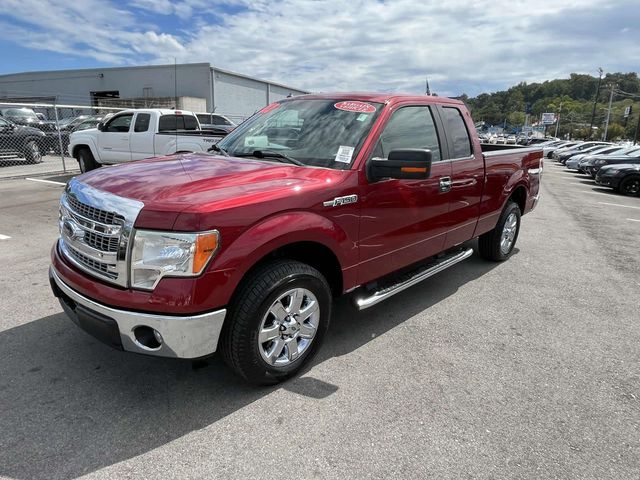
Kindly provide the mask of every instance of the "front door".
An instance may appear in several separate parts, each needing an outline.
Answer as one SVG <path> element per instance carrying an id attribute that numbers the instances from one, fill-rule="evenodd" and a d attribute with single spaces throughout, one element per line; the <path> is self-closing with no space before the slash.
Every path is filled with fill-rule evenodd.
<path id="1" fill-rule="evenodd" d="M 390 117 L 373 152 L 372 157 L 388 158 L 389 152 L 394 149 L 417 148 L 431 150 L 433 160 L 430 178 L 421 180 L 409 180 L 389 179 L 367 184 L 362 189 L 360 236 L 359 247 L 360 257 L 358 279 L 360 283 L 364 283 L 442 251 L 447 230 L 449 203 L 449 185 L 451 173 L 451 162 L 444 159 L 441 147 L 445 139 L 439 135 L 433 112 L 429 106 L 409 106 L 399 106 Z"/>
<path id="2" fill-rule="evenodd" d="M 154 148 L 154 133 L 150 129 L 150 124 L 151 114 L 149 113 L 140 112 L 136 114 L 134 121 L 134 127 L 130 134 L 130 142 L 131 160 L 138 160 L 152 157 L 155 155 Z"/>
<path id="3" fill-rule="evenodd" d="M 133 113 L 127 113 L 115 116 L 106 122 L 102 130 L 98 136 L 98 144 L 99 156 L 103 163 L 117 163 L 131 161 L 129 132 L 132 123 Z"/>

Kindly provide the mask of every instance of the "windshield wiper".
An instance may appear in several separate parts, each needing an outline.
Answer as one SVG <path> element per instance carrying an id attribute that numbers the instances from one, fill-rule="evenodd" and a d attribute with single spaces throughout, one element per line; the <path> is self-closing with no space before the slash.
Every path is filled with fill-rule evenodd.
<path id="1" fill-rule="evenodd" d="M 273 158 L 282 161 L 300 166 L 305 166 L 307 165 L 298 160 L 283 153 L 267 150 L 255 150 L 251 153 L 246 153 L 234 154 L 234 156 L 239 157 L 246 157 L 251 156 L 257 158 Z"/>
<path id="2" fill-rule="evenodd" d="M 229 157 L 230 156 L 224 149 L 220 147 L 216 144 L 214 144 L 206 151 L 215 151 L 221 153 L 225 156 Z"/>

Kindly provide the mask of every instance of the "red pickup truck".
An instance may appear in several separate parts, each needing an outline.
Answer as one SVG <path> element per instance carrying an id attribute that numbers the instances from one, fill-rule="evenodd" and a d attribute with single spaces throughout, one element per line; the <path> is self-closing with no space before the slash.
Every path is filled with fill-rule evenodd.
<path id="1" fill-rule="evenodd" d="M 220 350 L 229 366 L 251 383 L 272 384 L 294 374 L 318 350 L 329 325 L 333 297 L 349 292 L 359 309 L 365 309 L 472 255 L 465 242 L 479 236 L 479 255 L 494 261 L 506 260 L 515 246 L 522 216 L 537 204 L 542 165 L 540 148 L 519 148 L 483 153 L 470 114 L 460 101 L 437 97 L 388 94 L 325 94 L 296 97 L 269 105 L 234 130 L 208 154 L 180 154 L 96 170 L 69 181 L 60 203 L 60 237 L 51 251 L 50 283 L 64 310 L 76 324 L 105 343 L 122 350 L 165 357 L 202 358 Z"/>

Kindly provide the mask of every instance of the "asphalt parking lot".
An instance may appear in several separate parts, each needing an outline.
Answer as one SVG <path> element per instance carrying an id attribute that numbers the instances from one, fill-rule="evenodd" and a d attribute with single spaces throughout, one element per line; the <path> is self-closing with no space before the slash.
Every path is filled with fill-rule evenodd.
<path id="1" fill-rule="evenodd" d="M 57 202 L 62 185 L 24 180 L 0 180 L 0 259 L 4 267 L 0 283 L 0 477 L 15 479 L 102 478 L 436 478 L 640 478 L 640 281 L 640 198 L 625 198 L 547 160 L 540 206 L 524 220 L 514 256 L 504 264 L 489 264 L 476 256 L 364 312 L 355 312 L 347 298 L 339 300 L 328 339 L 311 366 L 301 377 L 276 387 L 254 388 L 235 378 L 217 357 L 205 364 L 142 357 L 111 350 L 78 329 L 62 313 L 48 286 L 49 249 L 57 237 Z"/>

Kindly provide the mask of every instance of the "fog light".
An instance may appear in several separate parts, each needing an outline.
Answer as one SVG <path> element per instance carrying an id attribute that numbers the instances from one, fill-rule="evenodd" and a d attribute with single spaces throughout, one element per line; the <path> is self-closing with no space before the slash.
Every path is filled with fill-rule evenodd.
<path id="1" fill-rule="evenodd" d="M 141 347 L 145 349 L 154 351 L 159 349 L 163 343 L 163 339 L 160 333 L 156 330 L 150 327 L 146 326 L 140 326 L 133 329 L 133 333 L 137 344 Z"/>

